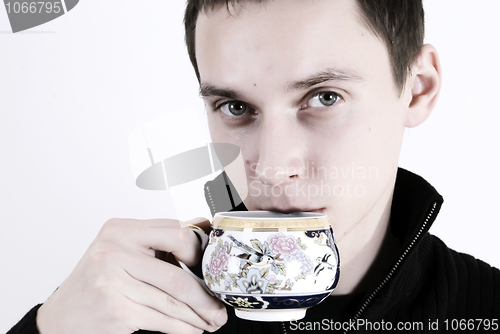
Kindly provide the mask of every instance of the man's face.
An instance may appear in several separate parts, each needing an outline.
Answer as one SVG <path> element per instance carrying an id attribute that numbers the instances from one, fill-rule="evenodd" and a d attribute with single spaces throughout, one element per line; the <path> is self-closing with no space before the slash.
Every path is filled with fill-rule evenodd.
<path id="1" fill-rule="evenodd" d="M 224 6 L 199 16 L 196 29 L 196 57 L 199 68 L 202 91 L 206 105 L 211 135 L 214 142 L 232 143 L 240 147 L 244 159 L 248 185 L 248 196 L 244 201 L 249 210 L 298 211 L 320 211 L 328 214 L 337 236 L 341 238 L 367 218 L 375 208 L 386 205 L 391 196 L 404 129 L 404 115 L 411 99 L 405 91 L 401 96 L 394 83 L 386 46 L 363 24 L 354 0 L 329 1 L 325 0 L 305 1 L 275 0 L 262 5 L 250 3 L 229 13 Z"/>

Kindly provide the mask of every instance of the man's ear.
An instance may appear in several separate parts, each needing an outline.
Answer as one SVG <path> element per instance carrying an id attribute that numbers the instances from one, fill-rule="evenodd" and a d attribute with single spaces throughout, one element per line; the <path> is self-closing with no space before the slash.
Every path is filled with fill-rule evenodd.
<path id="1" fill-rule="evenodd" d="M 411 98 L 406 115 L 405 124 L 406 127 L 416 127 L 425 121 L 430 115 L 437 101 L 441 87 L 442 75 L 442 71 L 437 51 L 434 46 L 427 44 L 422 46 L 412 66 L 410 75 L 406 88 L 410 90 L 411 94 Z"/>

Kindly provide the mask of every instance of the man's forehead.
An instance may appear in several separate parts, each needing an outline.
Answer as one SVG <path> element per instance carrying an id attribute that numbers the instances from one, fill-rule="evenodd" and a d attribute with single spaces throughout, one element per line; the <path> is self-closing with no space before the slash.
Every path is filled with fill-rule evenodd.
<path id="1" fill-rule="evenodd" d="M 339 37 L 355 32 L 359 35 L 367 35 L 372 34 L 360 20 L 355 0 L 274 0 L 256 3 L 252 1 L 228 6 L 220 5 L 201 13 L 198 18 L 196 26 L 195 39 L 196 50 L 203 46 L 214 47 L 223 47 L 228 44 L 232 43 L 230 52 L 253 48 L 264 48 L 270 50 L 281 45 L 294 44 L 296 53 L 313 42 L 321 46 L 327 47 L 333 43 L 339 43 Z"/>
<path id="2" fill-rule="evenodd" d="M 378 66 L 379 58 L 376 63 L 366 51 L 378 49 L 387 54 L 385 45 L 360 21 L 355 0 L 314 0 L 302 1 L 274 0 L 263 4 L 247 3 L 234 13 L 222 5 L 206 14 L 200 15 L 196 30 L 196 54 L 201 82 L 209 84 L 216 83 L 231 87 L 236 83 L 246 79 L 253 80 L 262 80 L 263 69 L 269 77 L 281 75 L 279 84 L 280 90 L 292 84 L 292 88 L 309 85 L 310 81 L 317 81 L 329 76 L 339 80 L 367 78 L 363 72 L 363 67 Z M 287 77 L 283 76 L 287 71 Z"/>

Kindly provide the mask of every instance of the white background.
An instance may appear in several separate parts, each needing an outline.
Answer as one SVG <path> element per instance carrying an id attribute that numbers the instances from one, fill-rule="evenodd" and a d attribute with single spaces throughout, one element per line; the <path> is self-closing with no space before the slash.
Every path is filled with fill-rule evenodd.
<path id="1" fill-rule="evenodd" d="M 0 8 L 0 333 L 5 332 L 36 304 L 45 301 L 70 272 L 106 220 L 112 217 L 150 218 L 170 216 L 167 193 L 141 190 L 135 187 L 128 155 L 128 136 L 142 124 L 168 112 L 199 103 L 197 83 L 184 46 L 182 24 L 184 1 L 82 0 L 71 12 L 53 21 L 19 34 L 9 33 L 10 28 L 5 10 Z M 493 0 L 486 1 L 428 0 L 426 4 L 427 26 L 426 41 L 435 45 L 439 50 L 444 71 L 443 89 L 436 109 L 428 121 L 420 127 L 408 131 L 401 159 L 401 166 L 420 174 L 435 186 L 446 199 L 441 212 L 431 231 L 456 250 L 469 253 L 498 267 L 500 263 L 498 247 L 499 168 L 498 145 L 500 141 L 499 96 L 500 23 L 497 16 L 500 11 L 500 2 Z"/>

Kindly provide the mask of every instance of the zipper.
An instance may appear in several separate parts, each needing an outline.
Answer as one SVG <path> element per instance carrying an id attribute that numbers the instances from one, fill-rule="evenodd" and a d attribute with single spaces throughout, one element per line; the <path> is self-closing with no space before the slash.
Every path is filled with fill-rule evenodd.
<path id="1" fill-rule="evenodd" d="M 280 332 L 282 334 L 287 334 L 286 325 L 286 323 L 284 322 L 280 322 L 279 326 Z"/>
<path id="2" fill-rule="evenodd" d="M 425 229 L 437 206 L 437 202 L 433 202 L 432 207 L 423 224 L 414 238 L 399 258 L 396 263 L 388 274 L 385 278 L 369 296 L 358 310 L 354 317 L 350 320 L 355 323 L 361 316 L 366 309 L 375 297 L 379 292 L 387 283 L 392 277 L 398 268 L 401 263 L 409 252 L 413 247 L 420 237 L 422 233 Z M 349 333 L 347 329 L 344 333 L 345 334 Z"/>

